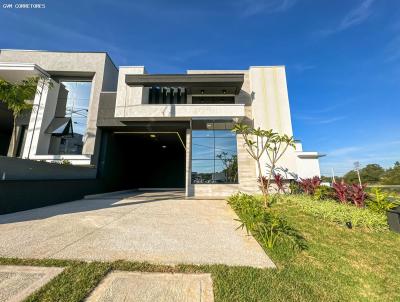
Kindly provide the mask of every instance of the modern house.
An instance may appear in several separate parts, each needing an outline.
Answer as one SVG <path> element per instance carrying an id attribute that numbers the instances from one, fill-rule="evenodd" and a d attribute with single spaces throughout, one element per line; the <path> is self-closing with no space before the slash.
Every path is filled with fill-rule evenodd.
<path id="1" fill-rule="evenodd" d="M 40 77 L 32 111 L 19 118 L 17 128 L 12 131 L 12 119 L 4 106 L 0 106 L 0 155 L 17 156 L 26 159 L 53 162 L 67 162 L 73 165 L 93 166 L 96 170 L 96 177 L 115 189 L 136 188 L 185 188 L 187 196 L 225 196 L 237 191 L 249 192 L 258 191 L 256 179 L 257 172 L 255 163 L 246 152 L 243 139 L 230 131 L 235 123 L 240 122 L 264 129 L 273 129 L 282 134 L 293 135 L 285 70 L 284 66 L 252 66 L 245 70 L 189 70 L 184 74 L 148 74 L 144 66 L 126 66 L 116 67 L 106 52 L 65 52 L 10 50 L 0 50 L 0 77 L 8 81 L 17 81 L 34 76 Z M 289 179 L 296 175 L 303 178 L 320 175 L 317 152 L 304 152 L 299 141 L 296 149 L 290 149 L 277 164 Z M 18 145 L 14 146 L 12 136 L 17 136 Z"/>

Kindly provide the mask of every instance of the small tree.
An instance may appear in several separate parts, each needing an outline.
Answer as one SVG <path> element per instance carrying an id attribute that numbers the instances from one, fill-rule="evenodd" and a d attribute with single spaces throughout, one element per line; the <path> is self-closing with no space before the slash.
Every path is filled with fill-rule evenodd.
<path id="1" fill-rule="evenodd" d="M 16 123 L 17 119 L 23 111 L 32 109 L 32 104 L 26 101 L 33 99 L 35 95 L 37 90 L 37 85 L 39 78 L 35 77 L 31 77 L 21 81 L 17 83 L 11 83 L 3 79 L 0 79 L 0 101 L 4 103 L 13 114 L 13 153 L 15 154 L 17 143 Z"/>
<path id="2" fill-rule="evenodd" d="M 245 142 L 246 149 L 250 156 L 256 161 L 258 169 L 258 178 L 260 182 L 260 187 L 263 195 L 265 208 L 269 206 L 268 196 L 269 194 L 269 189 L 276 165 L 279 160 L 287 150 L 289 146 L 295 147 L 293 138 L 286 135 L 280 135 L 272 130 L 263 130 L 259 128 L 255 129 L 243 124 L 236 124 L 232 130 L 238 134 L 242 135 Z M 269 170 L 267 180 L 263 176 L 261 164 L 261 157 L 266 153 L 270 162 L 267 166 Z"/>

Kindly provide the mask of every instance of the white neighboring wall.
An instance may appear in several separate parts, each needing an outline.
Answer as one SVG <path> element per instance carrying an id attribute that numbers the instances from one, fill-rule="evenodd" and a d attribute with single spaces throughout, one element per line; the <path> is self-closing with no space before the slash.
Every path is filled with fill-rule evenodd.
<path id="1" fill-rule="evenodd" d="M 316 152 L 304 152 L 302 149 L 302 145 L 300 142 L 296 142 L 296 156 L 297 173 L 298 177 L 303 179 L 307 178 L 311 178 L 315 176 L 321 177 L 320 171 L 319 160 L 320 159 L 318 158 L 322 156 Z"/>

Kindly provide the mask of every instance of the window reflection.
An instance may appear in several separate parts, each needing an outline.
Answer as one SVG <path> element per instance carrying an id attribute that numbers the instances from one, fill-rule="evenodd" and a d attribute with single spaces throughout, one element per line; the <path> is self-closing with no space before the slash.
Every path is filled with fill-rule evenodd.
<path id="1" fill-rule="evenodd" d="M 64 81 L 60 83 L 60 88 L 57 103 L 56 114 L 55 119 L 65 117 L 69 122 L 64 125 L 73 126 L 61 135 L 53 135 L 51 140 L 49 152 L 51 154 L 81 154 L 86 137 L 88 113 L 90 98 L 91 86 L 91 82 L 85 81 Z"/>
<path id="2" fill-rule="evenodd" d="M 236 134 L 229 130 L 213 130 L 218 128 L 214 122 L 211 130 L 192 130 L 192 183 L 195 184 L 220 183 L 238 183 L 237 147 Z"/>

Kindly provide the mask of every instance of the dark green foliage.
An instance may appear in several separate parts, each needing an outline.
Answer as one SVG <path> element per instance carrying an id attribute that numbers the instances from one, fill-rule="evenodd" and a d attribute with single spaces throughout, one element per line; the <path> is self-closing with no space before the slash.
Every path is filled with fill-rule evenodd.
<path id="1" fill-rule="evenodd" d="M 374 184 L 374 183 L 378 183 L 381 179 L 385 172 L 385 171 L 380 165 L 376 164 L 369 164 L 364 167 L 365 168 L 360 169 L 360 176 L 363 183 Z M 350 171 L 344 175 L 344 181 L 351 184 L 355 183 L 359 183 L 358 178 L 356 171 Z"/>
<path id="2" fill-rule="evenodd" d="M 382 184 L 389 185 L 400 185 L 400 163 L 397 161 L 394 165 L 393 167 L 388 169 L 383 176 L 382 180 Z"/>

